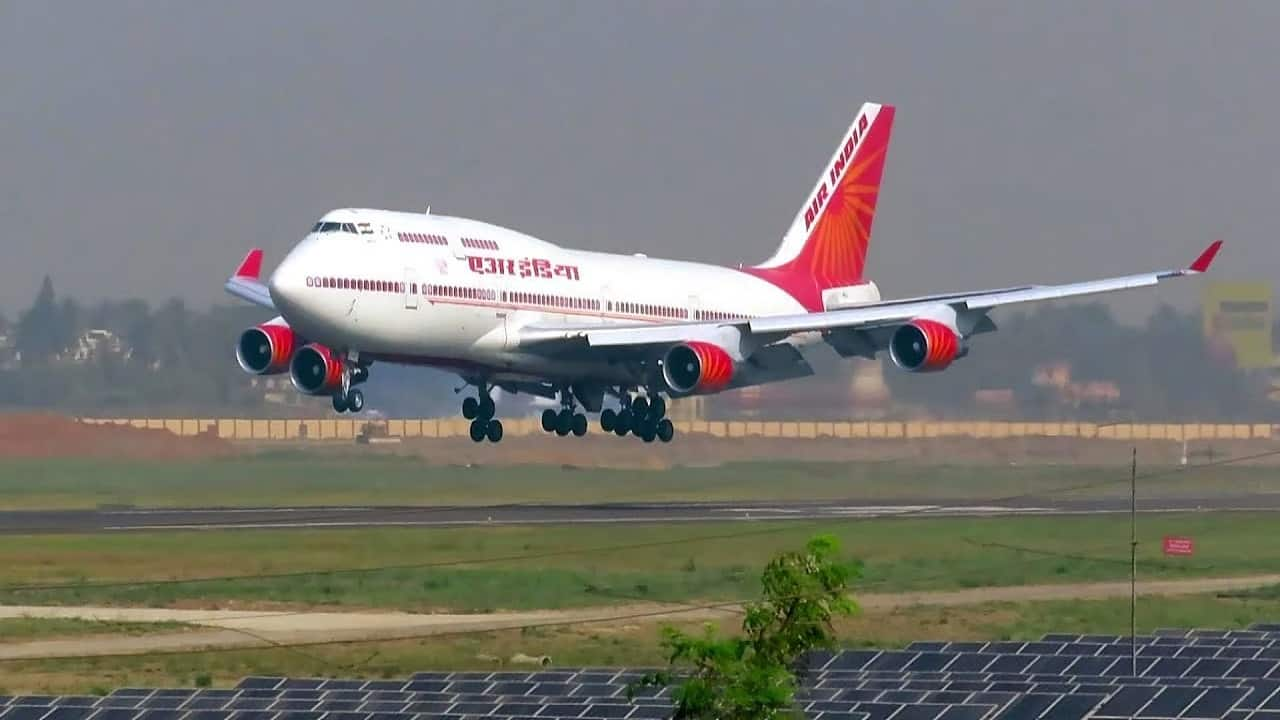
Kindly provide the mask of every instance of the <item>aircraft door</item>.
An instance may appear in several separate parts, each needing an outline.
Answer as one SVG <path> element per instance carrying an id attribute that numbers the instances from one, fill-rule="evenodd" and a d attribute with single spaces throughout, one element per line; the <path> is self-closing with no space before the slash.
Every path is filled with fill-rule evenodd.
<path id="1" fill-rule="evenodd" d="M 407 309 L 417 309 L 419 305 L 419 287 L 415 270 L 410 267 L 405 267 L 403 280 L 404 298 L 404 307 Z"/>
<path id="2" fill-rule="evenodd" d="M 688 318 L 691 320 L 698 320 L 698 312 L 700 309 L 700 298 L 696 295 L 690 295 L 688 298 Z"/>

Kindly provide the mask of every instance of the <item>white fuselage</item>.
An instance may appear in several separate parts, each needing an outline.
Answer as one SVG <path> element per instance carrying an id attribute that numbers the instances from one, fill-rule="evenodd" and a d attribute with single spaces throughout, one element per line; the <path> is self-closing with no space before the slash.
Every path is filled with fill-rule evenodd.
<path id="1" fill-rule="evenodd" d="M 696 263 L 566 249 L 506 228 L 463 218 L 378 210 L 346 209 L 329 212 L 316 226 L 357 229 L 311 232 L 288 254 L 269 279 L 268 288 L 281 315 L 299 335 L 342 352 L 357 351 L 362 359 L 436 366 L 493 377 L 593 380 L 616 382 L 632 380 L 625 368 L 594 357 L 555 357 L 515 350 L 515 329 L 542 323 L 581 325 L 690 322 L 806 312 L 799 302 L 779 287 L 740 270 Z M 878 299 L 874 286 L 869 284 L 867 302 Z"/>

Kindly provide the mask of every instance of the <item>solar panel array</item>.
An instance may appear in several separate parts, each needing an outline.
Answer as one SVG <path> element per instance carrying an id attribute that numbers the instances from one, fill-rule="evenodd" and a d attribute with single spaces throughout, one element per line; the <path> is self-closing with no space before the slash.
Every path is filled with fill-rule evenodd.
<path id="1" fill-rule="evenodd" d="M 1110 718 L 1280 720 L 1280 627 L 1280 623 L 1233 631 L 1167 630 L 1137 638 L 1137 673 L 1130 655 L 1130 638 L 1110 635 L 1047 635 L 1033 642 L 917 642 L 902 650 L 853 650 L 810 656 L 800 706 L 814 720 L 1075 720 Z M 420 673 L 403 680 L 248 677 L 233 689 L 120 689 L 105 697 L 59 696 L 0 697 L 0 720 L 460 720 L 464 718 L 521 719 L 655 719 L 670 717 L 669 690 L 651 690 L 627 699 L 627 687 L 642 671 L 591 668 L 524 672 Z"/>

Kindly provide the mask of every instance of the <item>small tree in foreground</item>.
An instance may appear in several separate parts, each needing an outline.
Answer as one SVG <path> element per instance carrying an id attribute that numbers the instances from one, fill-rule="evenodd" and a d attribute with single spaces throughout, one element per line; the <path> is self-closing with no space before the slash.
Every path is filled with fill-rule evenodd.
<path id="1" fill-rule="evenodd" d="M 838 615 L 848 616 L 857 612 L 857 606 L 848 594 L 847 584 L 859 574 L 859 566 L 839 562 L 837 539 L 823 535 L 809 541 L 803 552 L 787 552 L 773 559 L 762 573 L 762 599 L 746 605 L 741 637 L 721 638 L 710 623 L 698 637 L 667 626 L 662 644 L 669 652 L 669 669 L 643 677 L 637 687 L 664 687 L 679 681 L 672 693 L 675 720 L 767 720 L 788 714 L 793 710 L 798 674 L 807 652 L 834 646 L 835 636 L 831 621 Z"/>

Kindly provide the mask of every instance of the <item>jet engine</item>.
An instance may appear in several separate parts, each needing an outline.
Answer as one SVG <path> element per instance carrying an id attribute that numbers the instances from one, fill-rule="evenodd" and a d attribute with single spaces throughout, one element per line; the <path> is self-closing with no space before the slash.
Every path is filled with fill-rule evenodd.
<path id="1" fill-rule="evenodd" d="M 311 343 L 300 348 L 294 355 L 290 365 L 290 378 L 293 385 L 299 392 L 309 395 L 328 395 L 342 388 L 343 361 L 341 357 L 329 348 L 315 343 Z"/>
<path id="2" fill-rule="evenodd" d="M 259 375 L 269 375 L 282 373 L 288 370 L 296 344 L 296 337 L 290 327 L 281 323 L 269 322 L 245 330 L 240 336 L 236 349 L 236 355 L 239 365 L 248 373 Z"/>
<path id="3" fill-rule="evenodd" d="M 956 359 L 964 354 L 963 339 L 959 332 L 952 327 L 936 320 L 918 318 L 896 328 L 890 339 L 889 348 L 891 358 L 897 366 L 910 372 L 931 372 L 944 370 Z"/>
<path id="4" fill-rule="evenodd" d="M 678 395 L 717 393 L 728 386 L 734 374 L 735 363 L 731 356 L 721 347 L 712 343 L 692 341 L 676 345 L 669 349 L 663 359 L 663 377 L 668 387 Z"/>

